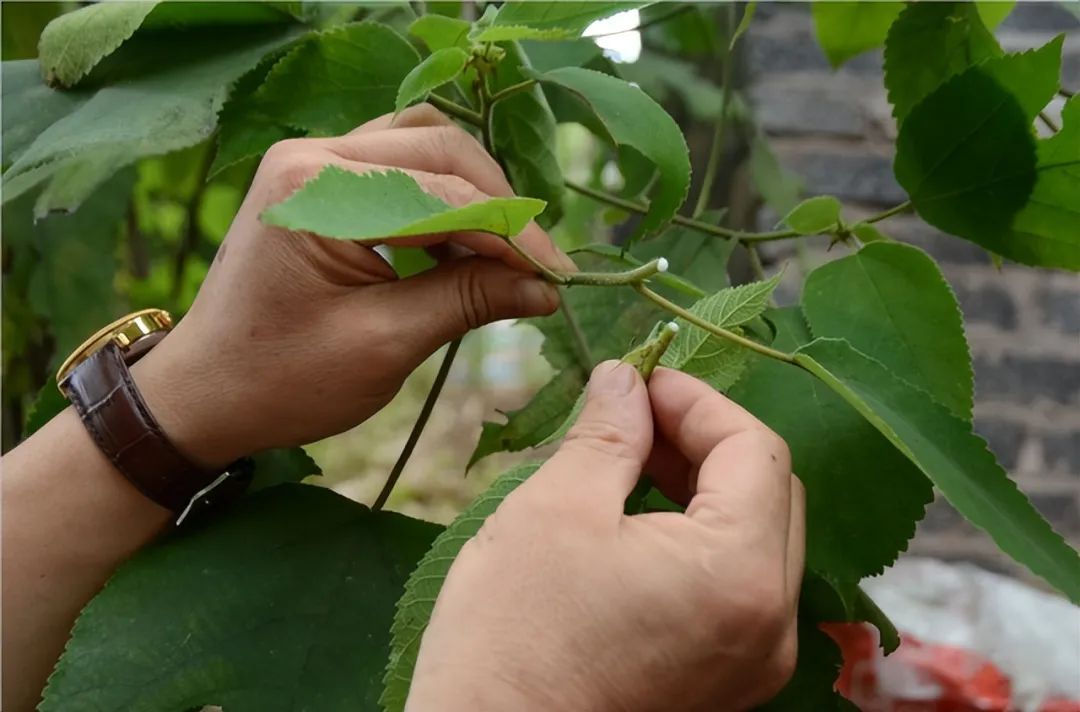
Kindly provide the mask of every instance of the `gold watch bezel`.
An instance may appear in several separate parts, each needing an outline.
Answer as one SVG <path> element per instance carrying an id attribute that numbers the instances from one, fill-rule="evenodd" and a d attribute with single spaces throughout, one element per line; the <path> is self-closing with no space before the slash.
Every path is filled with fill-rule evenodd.
<path id="1" fill-rule="evenodd" d="M 60 366 L 55 377 L 58 388 L 75 368 L 110 341 L 115 342 L 125 355 L 137 342 L 154 333 L 171 330 L 173 323 L 171 315 L 165 310 L 154 308 L 137 311 L 123 316 L 95 332 L 71 353 Z"/>

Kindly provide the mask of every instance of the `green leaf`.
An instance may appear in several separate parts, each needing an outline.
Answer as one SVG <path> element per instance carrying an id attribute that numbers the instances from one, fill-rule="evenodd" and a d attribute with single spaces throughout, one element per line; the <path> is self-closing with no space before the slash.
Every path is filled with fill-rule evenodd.
<path id="1" fill-rule="evenodd" d="M 835 687 L 843 662 L 840 647 L 818 626 L 819 620 L 800 602 L 800 610 L 797 623 L 798 653 L 796 667 L 792 677 L 776 697 L 755 709 L 759 712 L 789 712 L 803 710 L 810 712 L 859 712 L 854 704 L 842 697 Z"/>
<path id="2" fill-rule="evenodd" d="M 390 654 L 384 677 L 384 688 L 379 702 L 385 712 L 401 712 L 404 708 L 423 633 L 430 620 L 436 599 L 452 564 L 464 544 L 476 534 L 488 516 L 494 513 L 506 496 L 521 484 L 539 468 L 539 464 L 526 464 L 510 470 L 503 474 L 483 493 L 476 498 L 435 540 L 406 582 L 404 593 L 398 602 L 391 630 Z"/>
<path id="3" fill-rule="evenodd" d="M 264 111 L 281 123 L 318 136 L 332 136 L 344 134 L 369 120 L 394 110 L 398 87 L 421 59 L 409 42 L 389 27 L 371 21 L 346 25 L 315 34 L 272 69 L 258 95 Z"/>
<path id="4" fill-rule="evenodd" d="M 753 184 L 768 207 L 778 214 L 783 215 L 787 214 L 797 205 L 802 189 L 802 181 L 795 175 L 783 169 L 772 150 L 769 142 L 762 132 L 757 132 L 750 143 L 749 167 Z"/>
<path id="5" fill-rule="evenodd" d="M 555 3 L 533 2 L 509 2 L 501 6 L 492 23 L 477 34 L 475 40 L 481 42 L 496 42 L 525 39 L 542 40 L 558 40 L 577 37 L 593 22 L 624 11 L 642 7 L 647 2 L 616 2 L 569 1 Z"/>
<path id="6" fill-rule="evenodd" d="M 250 494 L 271 487 L 287 483 L 298 483 L 307 477 L 322 475 L 321 469 L 315 462 L 301 447 L 273 449 L 254 454 L 254 477 L 246 492 Z"/>
<path id="7" fill-rule="evenodd" d="M 268 207 L 260 216 L 264 223 L 294 230 L 301 230 L 336 239 L 371 240 L 472 230 L 510 237 L 519 233 L 544 207 L 543 201 L 527 198 L 496 198 L 456 208 L 423 191 L 413 178 L 399 170 L 359 174 L 331 164 L 284 201 Z"/>
<path id="8" fill-rule="evenodd" d="M 973 402 L 973 373 L 960 310 L 954 295 L 936 263 L 919 248 L 898 243 L 881 242 L 864 247 L 854 254 L 821 266 L 808 274 L 803 290 L 803 309 L 815 336 L 845 339 L 855 348 L 878 361 L 896 375 L 930 394 L 959 418 L 970 421 Z"/>
<path id="9" fill-rule="evenodd" d="M 784 217 L 783 222 L 797 232 L 804 235 L 812 235 L 830 232 L 838 226 L 840 221 L 841 203 L 833 196 L 817 196 L 803 201 L 797 205 Z"/>
<path id="10" fill-rule="evenodd" d="M 891 654 L 900 645 L 900 635 L 892 622 L 869 596 L 854 582 L 836 582 L 827 577 L 808 571 L 803 580 L 800 601 L 813 612 L 814 617 L 821 622 L 867 622 L 878 629 L 881 648 L 886 655 Z"/>
<path id="11" fill-rule="evenodd" d="M 83 709 L 130 711 L 198 708 L 208 703 L 233 710 L 375 710 L 394 606 L 410 571 L 439 531 L 439 527 L 389 512 L 374 512 L 324 488 L 283 484 L 240 501 L 228 515 L 191 530 L 183 530 L 146 549 L 124 564 L 80 615 L 66 649 L 47 686 L 40 711 Z"/>
<path id="12" fill-rule="evenodd" d="M 904 550 L 933 495 L 931 484 L 898 450 L 827 386 L 804 371 L 755 354 L 750 368 L 727 394 L 786 440 L 791 451 L 794 472 L 801 478 L 806 490 L 806 568 L 840 582 L 856 582 L 863 577 L 880 573 Z M 768 311 L 765 316 L 777 328 L 773 347 L 790 353 L 812 339 L 799 309 L 795 307 Z"/>
<path id="13" fill-rule="evenodd" d="M 812 4 L 812 12 L 818 41 L 830 63 L 835 68 L 852 58 L 868 50 L 881 46 L 885 39 L 890 26 L 904 8 L 904 2 L 878 2 L 870 0 L 860 0 L 856 2 L 827 2 L 818 0 Z"/>
<path id="14" fill-rule="evenodd" d="M 657 165 L 660 176 L 652 195 L 649 208 L 635 234 L 639 237 L 657 232 L 668 222 L 685 200 L 690 183 L 690 166 L 686 142 L 677 124 L 659 105 L 639 89 L 619 79 L 597 72 L 580 68 L 567 67 L 536 75 L 540 81 L 555 84 L 572 92 L 591 107 L 607 131 L 613 144 L 630 146 Z"/>
<path id="15" fill-rule="evenodd" d="M 523 41 L 519 43 L 528 58 L 530 64 L 536 71 L 543 72 L 568 66 L 583 67 L 601 59 L 602 51 L 592 39 L 584 38 L 571 40 L 555 41 Z"/>
<path id="16" fill-rule="evenodd" d="M 722 89 L 699 74 L 697 66 L 689 62 L 660 55 L 645 53 L 634 63 L 618 65 L 618 74 L 627 81 L 637 84 L 661 104 L 667 105 L 669 101 L 677 99 L 683 103 L 694 118 L 704 121 L 716 121 L 724 112 L 724 94 Z M 731 104 L 727 114 L 728 120 L 741 124 L 751 123 L 752 115 L 740 93 L 731 91 Z"/>
<path id="17" fill-rule="evenodd" d="M 259 24 L 269 22 L 287 22 L 290 18 L 269 4 L 252 2 L 220 3 L 162 3 L 153 0 L 136 2 L 105 2 L 89 5 L 58 17 L 45 28 L 39 40 L 39 58 L 44 79 L 51 86 L 72 87 L 88 74 L 100 61 L 114 52 L 142 26 L 159 27 L 223 24 Z"/>
<path id="18" fill-rule="evenodd" d="M 866 244 L 882 241 L 891 241 L 891 238 L 880 230 L 876 225 L 869 223 L 861 222 L 851 227 L 851 231 L 861 243 Z"/>
<path id="19" fill-rule="evenodd" d="M 681 370 L 708 383 L 717 390 L 727 390 L 741 377 L 748 363 L 749 351 L 726 339 L 722 339 L 680 318 L 676 320 L 679 330 L 671 346 L 660 360 L 663 365 Z M 779 281 L 780 274 L 770 279 L 724 289 L 695 303 L 688 311 L 708 322 L 725 329 L 734 330 L 760 316 L 768 305 L 769 300 Z"/>
<path id="20" fill-rule="evenodd" d="M 0 114 L 2 118 L 3 154 L 2 164 L 5 168 L 21 155 L 47 127 L 79 108 L 90 97 L 87 91 L 74 91 L 62 92 L 51 89 L 41 82 L 39 64 L 35 59 L 2 62 L 2 96 L 3 110 Z"/>
<path id="21" fill-rule="evenodd" d="M 916 104 L 950 77 L 983 60 L 1001 55 L 1002 51 L 992 33 L 983 25 L 978 8 L 970 2 L 933 2 L 909 4 L 889 29 L 884 56 L 885 84 L 897 123 L 901 124 Z"/>
<path id="22" fill-rule="evenodd" d="M 541 199 L 549 204 L 538 222 L 544 227 L 549 227 L 561 219 L 564 190 L 563 176 L 555 155 L 556 137 L 556 124 L 554 116 L 540 87 L 536 86 L 500 101 L 494 106 L 491 118 L 495 153 L 506 169 L 510 182 L 518 194 Z M 497 67 L 493 84 L 493 90 L 503 89 L 526 80 L 529 69 L 528 60 L 516 42 L 501 45 L 507 54 Z"/>
<path id="23" fill-rule="evenodd" d="M 456 47 L 449 47 L 434 52 L 406 75 L 399 88 L 395 104 L 395 112 L 399 112 L 415 102 L 423 99 L 433 90 L 455 79 L 464 69 L 469 57 L 464 50 Z"/>
<path id="24" fill-rule="evenodd" d="M 757 1 L 751 1 L 746 4 L 739 22 L 732 34 L 729 44 L 729 50 L 733 50 L 738 41 L 741 37 L 749 28 L 756 11 Z"/>
<path id="25" fill-rule="evenodd" d="M 973 434 L 970 424 L 960 420 L 926 394 L 895 376 L 879 363 L 862 354 L 842 340 L 819 339 L 799 349 L 795 356 L 797 363 L 821 379 L 869 421 L 929 477 L 961 515 L 990 534 L 1000 549 L 1051 584 L 1074 602 L 1080 602 L 1080 557 L 1048 524 L 1006 474 L 979 436 Z"/>
<path id="26" fill-rule="evenodd" d="M 1016 4 L 1015 0 L 987 0 L 974 2 L 985 26 L 990 29 L 997 27 L 1012 11 Z"/>
<path id="27" fill-rule="evenodd" d="M 898 138 L 894 170 L 898 181 L 907 190 L 919 215 L 933 226 L 975 242 L 995 253 L 1026 264 L 1080 269 L 1080 217 L 1072 197 L 1080 183 L 1076 169 L 1080 159 L 1079 123 L 1073 99 L 1065 108 L 1065 128 L 1053 137 L 1036 142 L 1032 134 L 1031 121 L 1056 92 L 1061 45 L 1060 36 L 1041 49 L 985 61 L 952 78 L 918 104 L 905 121 Z M 940 116 L 950 116 L 949 122 L 940 122 Z"/>
<path id="28" fill-rule="evenodd" d="M 40 216 L 54 209 L 74 210 L 103 180 L 141 156 L 159 155 L 200 143 L 212 133 L 230 84 L 269 53 L 293 39 L 296 29 L 270 27 L 257 29 L 230 29 L 227 33 L 208 30 L 199 33 L 161 32 L 129 40 L 115 55 L 115 70 L 105 85 L 40 132 L 4 173 L 3 198 L 7 202 L 49 178 L 56 184 L 39 199 L 35 212 Z"/>
<path id="29" fill-rule="evenodd" d="M 466 21 L 434 14 L 426 14 L 414 21 L 407 30 L 410 34 L 422 40 L 432 52 L 453 47 L 464 49 L 469 47 L 468 33 L 472 25 Z"/>

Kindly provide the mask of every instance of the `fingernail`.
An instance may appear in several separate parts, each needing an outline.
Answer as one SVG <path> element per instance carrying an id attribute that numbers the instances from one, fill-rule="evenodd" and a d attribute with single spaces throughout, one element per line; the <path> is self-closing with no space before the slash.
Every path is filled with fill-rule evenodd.
<path id="1" fill-rule="evenodd" d="M 589 394 L 599 394 L 621 396 L 630 393 L 636 384 L 639 377 L 635 369 L 630 365 L 618 360 L 609 360 L 601 363 L 593 370 L 589 384 Z"/>
<path id="2" fill-rule="evenodd" d="M 557 308 L 559 301 L 558 291 L 554 286 L 540 279 L 529 278 L 520 280 L 516 284 L 516 290 L 521 303 L 521 309 L 524 315 L 540 315 L 549 314 Z"/>

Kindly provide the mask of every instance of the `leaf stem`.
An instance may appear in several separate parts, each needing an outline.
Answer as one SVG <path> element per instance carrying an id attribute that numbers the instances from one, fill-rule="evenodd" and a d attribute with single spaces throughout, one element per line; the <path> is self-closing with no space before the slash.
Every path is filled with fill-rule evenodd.
<path id="1" fill-rule="evenodd" d="M 747 232 L 726 228 L 676 214 L 670 222 L 704 233 L 727 239 L 733 239 L 745 242 L 764 242 L 783 239 L 809 237 L 792 230 L 784 230 L 761 232 Z M 641 203 L 628 200 L 567 180 L 563 184 L 569 189 L 596 200 L 629 212 L 643 214 L 647 213 L 647 206 Z M 910 200 L 870 217 L 863 221 L 870 223 L 877 222 L 910 209 L 912 206 Z"/>
<path id="2" fill-rule="evenodd" d="M 716 124 L 710 152 L 692 216 L 696 219 L 707 209 L 713 190 L 723 148 L 731 98 L 733 53 L 728 42 L 722 54 L 722 95 L 721 112 Z M 726 6 L 726 23 L 729 36 L 733 36 L 735 28 L 735 2 L 729 2 Z"/>
<path id="3" fill-rule="evenodd" d="M 511 85 L 490 95 L 489 102 L 493 105 L 515 94 L 528 90 L 538 83 L 536 79 L 529 79 L 519 83 Z"/>
<path id="4" fill-rule="evenodd" d="M 431 92 L 427 97 L 428 102 L 440 110 L 449 115 L 476 127 L 483 127 L 483 119 L 480 113 Z"/>
<path id="5" fill-rule="evenodd" d="M 797 365 L 792 355 L 771 348 L 723 328 L 710 323 L 649 289 L 645 284 L 640 282 L 633 284 L 634 289 L 646 298 L 673 314 L 698 327 L 716 336 L 740 345 L 764 356 L 790 364 Z"/>
<path id="6" fill-rule="evenodd" d="M 563 298 L 560 302 L 560 310 L 566 321 L 571 334 L 577 357 L 585 373 L 591 372 L 594 362 L 586 337 L 569 303 Z"/>
<path id="7" fill-rule="evenodd" d="M 371 509 L 376 512 L 384 506 L 403 471 L 417 444 L 441 392 L 461 344 L 459 337 L 450 343 L 436 376 L 414 425 L 402 450 L 378 496 L 372 505 Z"/>

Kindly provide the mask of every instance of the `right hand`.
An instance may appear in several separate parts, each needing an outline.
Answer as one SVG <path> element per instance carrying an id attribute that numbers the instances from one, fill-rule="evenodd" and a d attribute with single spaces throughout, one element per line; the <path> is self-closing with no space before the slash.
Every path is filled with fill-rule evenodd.
<path id="1" fill-rule="evenodd" d="M 796 613 L 804 559 L 804 505 L 802 484 L 791 473 L 789 452 L 783 440 L 748 413 L 700 381 L 674 370 L 657 369 L 647 387 L 632 366 L 606 361 L 593 372 L 583 413 L 557 453 L 523 485 L 509 495 L 452 564 L 423 639 L 408 702 L 408 710 L 564 710 L 569 711 L 744 710 L 772 698 L 792 675 L 796 654 Z M 685 514 L 668 512 L 624 516 L 623 504 L 644 470 L 671 496 L 690 501 Z"/>

